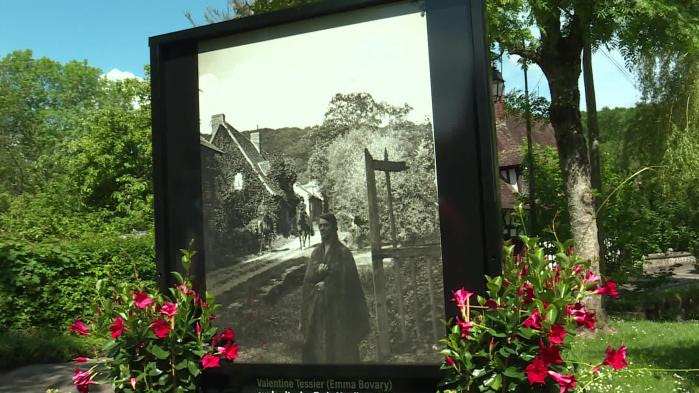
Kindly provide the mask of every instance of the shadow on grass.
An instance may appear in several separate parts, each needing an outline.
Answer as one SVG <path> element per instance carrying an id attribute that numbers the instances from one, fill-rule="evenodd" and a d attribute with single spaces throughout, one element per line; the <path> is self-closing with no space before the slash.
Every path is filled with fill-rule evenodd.
<path id="1" fill-rule="evenodd" d="M 699 341 L 685 341 L 673 343 L 668 345 L 659 340 L 656 345 L 640 347 L 636 346 L 629 348 L 629 357 L 636 363 L 636 367 L 643 367 L 667 369 L 699 369 Z M 677 372 L 694 388 L 699 388 L 699 372 Z M 673 333 L 669 331 L 666 334 L 670 335 Z"/>

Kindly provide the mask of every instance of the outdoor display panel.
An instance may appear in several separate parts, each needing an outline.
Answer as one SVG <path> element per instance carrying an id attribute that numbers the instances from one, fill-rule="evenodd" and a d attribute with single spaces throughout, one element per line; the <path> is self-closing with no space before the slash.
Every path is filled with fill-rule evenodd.
<path id="1" fill-rule="evenodd" d="M 241 356 L 234 365 L 206 373 L 206 391 L 433 391 L 438 380 L 439 340 L 446 333 L 443 321 L 452 315 L 451 290 L 463 286 L 480 292 L 484 289 L 483 275 L 497 272 L 501 247 L 496 188 L 494 144 L 481 4 L 459 0 L 419 1 L 332 1 L 210 25 L 151 38 L 156 222 L 156 253 L 161 287 L 173 284 L 169 272 L 177 269 L 178 251 L 193 239 L 198 253 L 193 265 L 195 287 L 213 292 L 218 304 L 216 324 L 235 328 Z"/>

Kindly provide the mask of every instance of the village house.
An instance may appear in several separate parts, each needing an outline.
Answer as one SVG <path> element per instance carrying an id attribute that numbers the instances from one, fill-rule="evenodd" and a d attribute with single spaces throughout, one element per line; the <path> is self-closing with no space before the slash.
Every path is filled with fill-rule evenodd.
<path id="1" fill-rule="evenodd" d="M 261 149 L 259 141 L 259 133 L 251 132 L 248 138 L 226 122 L 224 114 L 213 115 L 211 120 L 212 134 L 200 136 L 200 142 L 202 177 L 202 198 L 207 249 L 216 250 L 216 254 L 226 254 L 240 252 L 255 247 L 249 228 L 251 221 L 258 218 L 260 206 L 271 199 L 282 195 L 282 191 L 266 176 L 270 168 L 270 163 Z"/>
<path id="2" fill-rule="evenodd" d="M 517 235 L 516 220 L 513 214 L 518 203 L 518 194 L 522 194 L 528 191 L 523 175 L 525 164 L 527 137 L 526 122 L 523 116 L 516 114 L 508 114 L 505 109 L 504 96 L 504 81 L 500 73 L 493 69 L 493 93 L 495 112 L 496 133 L 498 154 L 499 176 L 499 186 L 501 205 L 501 214 L 503 222 L 503 236 L 507 239 Z M 556 142 L 553 127 L 547 122 L 532 119 L 531 125 L 533 145 L 549 146 L 556 149 Z"/>

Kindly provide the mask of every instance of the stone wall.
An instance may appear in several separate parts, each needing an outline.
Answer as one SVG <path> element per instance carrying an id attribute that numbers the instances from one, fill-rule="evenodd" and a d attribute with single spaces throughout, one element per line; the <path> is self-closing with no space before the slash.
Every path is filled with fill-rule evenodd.
<path id="1" fill-rule="evenodd" d="M 682 251 L 676 251 L 669 249 L 664 253 L 650 254 L 644 257 L 643 272 L 652 272 L 664 269 L 669 269 L 677 265 L 691 265 L 696 264 L 696 258 L 691 253 Z"/>

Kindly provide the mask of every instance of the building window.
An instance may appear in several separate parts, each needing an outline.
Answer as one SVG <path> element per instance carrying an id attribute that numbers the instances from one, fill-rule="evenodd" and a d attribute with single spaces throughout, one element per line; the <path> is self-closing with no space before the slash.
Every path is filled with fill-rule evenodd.
<path id="1" fill-rule="evenodd" d="M 233 180 L 233 188 L 236 192 L 237 191 L 243 190 L 244 185 L 243 182 L 243 177 L 242 173 L 236 173 Z"/>

